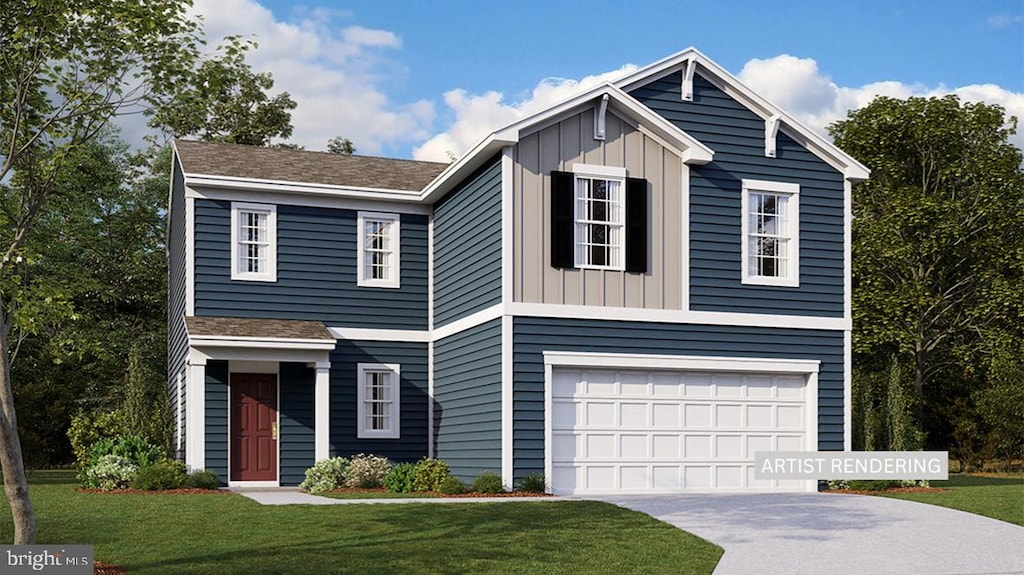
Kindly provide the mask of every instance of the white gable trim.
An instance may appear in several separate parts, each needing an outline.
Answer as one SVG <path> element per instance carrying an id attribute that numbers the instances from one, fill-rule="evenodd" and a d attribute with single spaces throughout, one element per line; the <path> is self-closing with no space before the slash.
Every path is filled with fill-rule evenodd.
<path id="1" fill-rule="evenodd" d="M 867 180 L 870 172 L 864 165 L 791 116 L 756 93 L 727 71 L 696 49 L 691 47 L 638 70 L 616 81 L 614 86 L 627 91 L 659 79 L 678 70 L 684 73 L 682 100 L 692 99 L 692 71 L 698 64 L 704 78 L 768 122 L 775 116 L 779 116 L 780 129 L 824 161 L 843 173 L 846 178 L 853 181 Z M 687 86 L 691 91 L 688 95 Z"/>

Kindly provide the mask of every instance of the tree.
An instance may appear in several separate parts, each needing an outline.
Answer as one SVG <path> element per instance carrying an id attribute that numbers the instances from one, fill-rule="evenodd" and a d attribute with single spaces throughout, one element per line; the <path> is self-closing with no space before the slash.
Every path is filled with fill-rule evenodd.
<path id="1" fill-rule="evenodd" d="M 860 362 L 884 363 L 889 356 L 902 356 L 912 369 L 915 395 L 920 399 L 933 379 L 975 349 L 978 336 L 1007 318 L 1014 294 L 1019 294 L 1020 273 L 1012 259 L 1024 241 L 1024 175 L 1021 170 L 1021 152 L 1007 141 L 1016 130 L 1016 118 L 1006 118 L 1002 107 L 980 103 L 961 103 L 955 95 L 941 98 L 879 99 L 829 127 L 836 144 L 873 170 L 870 180 L 854 186 L 853 209 L 854 348 Z"/>
<path id="2" fill-rule="evenodd" d="M 44 307 L 34 295 L 15 288 L 19 254 L 42 209 L 57 190 L 56 183 L 76 152 L 95 137 L 117 114 L 144 111 L 147 106 L 159 104 L 188 84 L 197 52 L 196 23 L 188 18 L 189 0 L 169 0 L 161 2 L 112 2 L 101 0 L 6 0 L 0 8 L 0 131 L 0 180 L 12 183 L 0 200 L 0 407 L 0 465 L 3 469 L 5 495 L 12 510 L 15 544 L 33 543 L 35 536 L 35 516 L 28 491 L 11 385 L 11 338 L 14 319 L 29 309 Z"/>
<path id="3" fill-rule="evenodd" d="M 238 36 L 229 36 L 218 49 L 218 55 L 202 62 L 197 69 L 195 84 L 178 92 L 170 103 L 158 110 L 150 125 L 168 131 L 173 137 L 196 136 L 203 140 L 260 146 L 268 146 L 273 137 L 288 139 L 292 135 L 291 112 L 297 105 L 286 91 L 270 98 L 267 92 L 273 88 L 274 83 L 271 73 L 255 73 L 244 59 L 249 48 L 257 47 L 255 43 L 241 41 Z"/>
<path id="4" fill-rule="evenodd" d="M 356 150 L 355 145 L 348 139 L 337 136 L 328 141 L 327 148 L 328 152 L 336 154 L 349 156 L 354 154 Z"/>

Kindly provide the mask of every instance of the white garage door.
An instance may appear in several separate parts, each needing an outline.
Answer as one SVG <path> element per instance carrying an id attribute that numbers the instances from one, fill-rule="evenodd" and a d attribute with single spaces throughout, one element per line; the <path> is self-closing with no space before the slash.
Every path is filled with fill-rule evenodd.
<path id="1" fill-rule="evenodd" d="M 755 480 L 753 468 L 755 451 L 800 451 L 814 448 L 807 445 L 806 375 L 594 369 L 554 369 L 551 396 L 551 482 L 554 493 L 571 494 L 762 490 L 767 491 L 799 490 L 807 488 L 807 482 Z"/>

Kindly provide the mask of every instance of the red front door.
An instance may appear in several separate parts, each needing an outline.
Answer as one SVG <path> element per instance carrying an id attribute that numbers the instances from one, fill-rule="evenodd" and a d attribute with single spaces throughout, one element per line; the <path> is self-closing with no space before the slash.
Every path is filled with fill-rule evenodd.
<path id="1" fill-rule="evenodd" d="M 277 481 L 277 375 L 271 374 L 233 373 L 230 377 L 231 398 L 230 413 L 231 423 L 230 442 L 231 460 L 230 479 L 234 481 Z"/>

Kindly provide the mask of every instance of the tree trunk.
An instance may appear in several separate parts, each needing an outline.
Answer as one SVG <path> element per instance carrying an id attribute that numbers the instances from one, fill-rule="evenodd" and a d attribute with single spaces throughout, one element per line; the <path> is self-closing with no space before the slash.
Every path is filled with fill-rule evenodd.
<path id="1" fill-rule="evenodd" d="M 10 375 L 10 364 L 8 352 L 8 337 L 10 332 L 7 314 L 0 307 L 0 465 L 3 475 L 5 496 L 10 506 L 13 518 L 14 530 L 13 544 L 34 544 L 36 530 L 34 509 L 30 498 L 19 436 Z"/>

